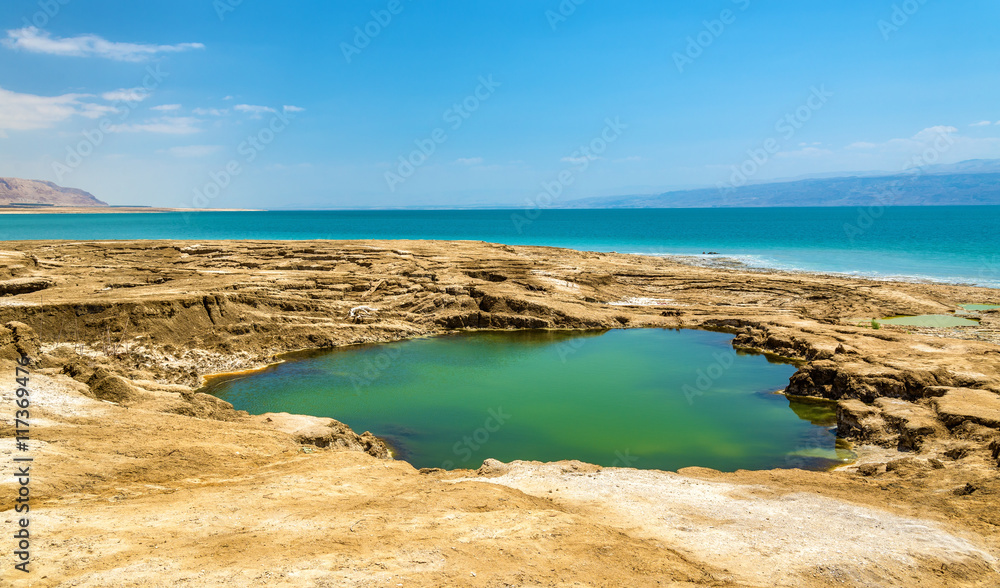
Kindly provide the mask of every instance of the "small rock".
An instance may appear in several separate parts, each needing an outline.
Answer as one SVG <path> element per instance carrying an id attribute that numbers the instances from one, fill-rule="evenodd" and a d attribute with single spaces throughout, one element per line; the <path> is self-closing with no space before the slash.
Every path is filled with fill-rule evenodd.
<path id="1" fill-rule="evenodd" d="M 946 451 L 944 455 L 949 458 L 956 461 L 961 459 L 965 457 L 969 452 L 969 448 L 965 447 L 956 447 Z"/>
<path id="2" fill-rule="evenodd" d="M 898 459 L 892 460 L 886 463 L 886 472 L 895 472 L 901 475 L 912 474 L 918 473 L 927 469 L 929 464 L 923 460 L 912 457 L 906 457 Z"/>
<path id="3" fill-rule="evenodd" d="M 974 493 L 977 489 L 976 487 L 969 483 L 964 484 L 966 485 L 959 487 L 952 491 L 957 496 L 966 496 Z"/>
<path id="4" fill-rule="evenodd" d="M 868 463 L 859 465 L 857 469 L 858 473 L 864 476 L 872 476 L 878 474 L 882 469 L 885 464 L 875 463 Z"/>
<path id="5" fill-rule="evenodd" d="M 477 471 L 477 475 L 483 475 L 504 474 L 509 468 L 509 466 L 498 460 L 491 458 L 487 458 L 482 465 Z"/>

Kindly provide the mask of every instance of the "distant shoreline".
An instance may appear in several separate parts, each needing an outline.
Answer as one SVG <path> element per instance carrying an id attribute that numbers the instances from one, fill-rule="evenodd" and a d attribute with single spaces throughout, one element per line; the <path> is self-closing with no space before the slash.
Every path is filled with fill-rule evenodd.
<path id="1" fill-rule="evenodd" d="M 194 209 L 129 206 L 95 207 L 74 207 L 42 206 L 36 207 L 0 206 L 0 214 L 84 214 L 99 213 L 103 214 L 126 213 L 159 213 L 182 212 L 241 212 L 260 211 L 263 209 L 246 209 L 230 208 Z"/>

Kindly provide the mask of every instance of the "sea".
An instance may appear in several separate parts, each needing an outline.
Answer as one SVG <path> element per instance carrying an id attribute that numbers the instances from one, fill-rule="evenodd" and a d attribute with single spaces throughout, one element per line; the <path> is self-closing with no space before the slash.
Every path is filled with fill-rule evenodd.
<path id="1" fill-rule="evenodd" d="M 650 209 L 569 210 L 540 208 L 504 210 L 261 211 L 92 214 L 26 214 L 0 215 L 0 240 L 95 240 L 162 239 L 214 240 L 397 239 L 473 240 L 508 244 L 564 247 L 580 250 L 680 257 L 689 263 L 853 275 L 881 279 L 953 283 L 1000 288 L 1000 206 L 872 207 L 858 208 L 807 207 L 797 208 Z"/>

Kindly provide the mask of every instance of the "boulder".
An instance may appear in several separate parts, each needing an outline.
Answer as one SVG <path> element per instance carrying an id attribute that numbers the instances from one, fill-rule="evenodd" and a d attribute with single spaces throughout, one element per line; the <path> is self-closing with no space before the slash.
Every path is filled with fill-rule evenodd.
<path id="1" fill-rule="evenodd" d="M 114 375 L 111 375 L 100 378 L 96 378 L 90 387 L 91 393 L 98 399 L 117 403 L 124 406 L 128 406 L 136 403 L 142 400 L 142 393 L 130 383 L 122 377 Z"/>
<path id="2" fill-rule="evenodd" d="M 0 296 L 17 295 L 30 293 L 50 288 L 55 284 L 52 280 L 41 278 L 16 278 L 14 279 L 0 281 Z"/>
<path id="3" fill-rule="evenodd" d="M 38 335 L 27 324 L 13 321 L 0 326 L 0 360 L 18 361 L 23 355 L 35 360 L 40 356 L 40 341 Z"/>
<path id="4" fill-rule="evenodd" d="M 1000 429 L 1000 394 L 987 390 L 964 388 L 951 388 L 946 390 L 943 396 L 933 399 L 932 401 L 942 421 L 949 427 L 956 427 L 967 421 L 994 429 Z"/>
<path id="5" fill-rule="evenodd" d="M 253 418 L 256 421 L 293 436 L 297 442 L 306 445 L 312 445 L 322 448 L 329 448 L 364 452 L 375 457 L 385 459 L 392 458 L 387 444 L 367 431 L 359 435 L 348 426 L 334 419 L 284 413 L 267 413 Z"/>

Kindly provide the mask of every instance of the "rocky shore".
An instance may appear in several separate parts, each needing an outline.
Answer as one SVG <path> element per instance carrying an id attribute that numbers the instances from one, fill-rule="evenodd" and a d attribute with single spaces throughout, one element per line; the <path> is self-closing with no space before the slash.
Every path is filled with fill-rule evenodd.
<path id="1" fill-rule="evenodd" d="M 35 478 L 32 488 L 36 557 L 31 577 L 4 566 L 1 577 L 17 586 L 211 586 L 220 585 L 316 586 L 437 585 L 511 586 L 634 585 L 789 586 L 867 585 L 996 586 L 1000 551 L 1000 314 L 983 310 L 978 326 L 939 328 L 866 325 L 857 318 L 952 313 L 963 303 L 1000 304 L 997 290 L 685 265 L 670 259 L 472 242 L 387 241 L 209 242 L 163 241 L 61 242 L 4 242 L 0 256 L 0 374 L 12 374 L 21 353 L 32 359 Z M 801 361 L 785 393 L 838 401 L 838 435 L 853 444 L 860 460 L 834 472 L 787 470 L 723 473 L 693 467 L 673 474 L 577 464 L 487 463 L 477 472 L 419 471 L 391 458 L 383 442 L 334 420 L 283 414 L 250 416 L 197 389 L 207 375 L 259 368 L 292 351 L 393 340 L 463 329 L 597 329 L 642 327 L 707 328 L 733 333 L 733 345 Z M 16 482 L 0 479 L 0 521 L 12 525 Z M 14 389 L 7 386 L 0 403 L 13 416 Z M 0 435 L 13 441 L 15 427 L 5 413 Z M 13 443 L 4 443 L 0 458 L 10 462 Z"/>

